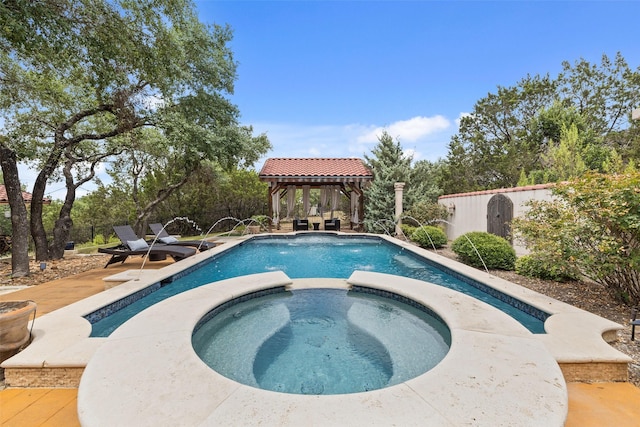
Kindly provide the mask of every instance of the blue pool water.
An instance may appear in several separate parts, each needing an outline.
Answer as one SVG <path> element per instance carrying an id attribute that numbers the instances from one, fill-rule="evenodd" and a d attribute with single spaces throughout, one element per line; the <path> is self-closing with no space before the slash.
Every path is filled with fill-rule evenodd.
<path id="1" fill-rule="evenodd" d="M 543 322 L 547 315 L 469 278 L 458 277 L 453 273 L 383 239 L 373 237 L 343 236 L 328 234 L 311 233 L 292 236 L 274 236 L 253 238 L 209 260 L 201 267 L 163 286 L 146 296 L 112 313 L 114 309 L 108 307 L 86 316 L 93 323 L 91 337 L 105 337 L 131 317 L 153 304 L 190 289 L 219 280 L 250 274 L 281 270 L 292 278 L 347 278 L 356 270 L 371 271 L 409 277 L 434 283 L 465 293 L 490 304 L 512 316 L 534 333 L 544 333 Z M 105 311 L 110 313 L 105 317 L 95 315 Z"/>
<path id="2" fill-rule="evenodd" d="M 221 311 L 216 311 L 212 318 L 199 325 L 192 337 L 194 350 L 206 364 L 224 376 L 249 386 L 286 393 L 320 395 L 354 393 L 378 389 L 401 383 L 422 374 L 432 368 L 444 358 L 450 347 L 450 332 L 441 320 L 414 306 L 392 299 L 369 294 L 333 289 L 306 289 L 263 296 L 234 304 Z"/>

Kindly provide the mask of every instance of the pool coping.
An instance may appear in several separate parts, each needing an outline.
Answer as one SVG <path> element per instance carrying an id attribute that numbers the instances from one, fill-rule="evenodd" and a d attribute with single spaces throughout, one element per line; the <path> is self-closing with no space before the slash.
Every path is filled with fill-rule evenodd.
<path id="1" fill-rule="evenodd" d="M 374 425 L 378 424 L 452 426 L 465 425 L 537 425 L 560 426 L 564 424 L 568 408 L 567 389 L 561 370 L 547 348 L 519 323 L 501 311 L 473 298 L 440 286 L 409 278 L 379 273 L 356 271 L 344 283 L 396 293 L 423 304 L 440 316 L 451 330 L 452 345 L 447 355 L 435 368 L 415 378 L 387 388 L 361 393 L 321 396 L 286 394 L 263 390 L 240 384 L 215 372 L 199 359 L 191 345 L 192 331 L 200 319 L 214 307 L 241 295 L 275 287 L 296 288 L 297 281 L 289 278 L 282 272 L 271 272 L 233 278 L 202 286 L 162 301 L 142 312 L 116 330 L 95 353 L 84 372 L 78 394 L 78 411 L 82 426 L 123 425 L 301 425 L 311 420 L 318 425 Z M 306 280 L 302 286 L 324 287 L 323 279 L 314 279 L 315 285 Z"/>
<path id="2" fill-rule="evenodd" d="M 565 381 L 625 381 L 627 377 L 627 365 L 632 359 L 609 345 L 605 342 L 614 340 L 618 330 L 623 329 L 621 325 L 458 262 L 390 236 L 358 234 L 385 239 L 418 255 L 438 263 L 451 270 L 479 281 L 517 299 L 521 300 L 551 315 L 545 323 L 546 334 L 532 335 L 544 344 L 559 364 L 567 366 L 572 365 L 578 366 L 606 364 L 616 367 L 614 374 L 608 373 L 606 378 L 599 378 L 597 372 L 570 374 L 565 371 Z M 20 383 L 20 372 L 47 369 L 77 369 L 80 373 L 107 338 L 90 338 L 91 326 L 84 316 L 110 303 L 195 266 L 255 236 L 255 235 L 229 241 L 224 244 L 158 270 L 143 270 L 139 277 L 36 319 L 33 325 L 33 341 L 26 349 L 2 363 L 7 378 L 12 380 L 13 386 L 30 386 L 29 378 Z M 333 232 L 328 234 L 346 235 L 346 233 Z M 300 232 L 287 235 L 304 234 Z"/>
<path id="3" fill-rule="evenodd" d="M 519 285 L 427 250 L 415 246 L 408 242 L 385 236 L 381 237 L 421 256 L 436 262 L 461 275 L 472 278 L 504 294 L 521 301 L 549 314 L 544 326 L 546 334 L 533 334 L 545 344 L 559 363 L 611 362 L 625 364 L 633 361 L 630 357 L 612 347 L 607 343 L 617 340 L 617 331 L 625 329 L 622 325 L 553 298 Z"/>

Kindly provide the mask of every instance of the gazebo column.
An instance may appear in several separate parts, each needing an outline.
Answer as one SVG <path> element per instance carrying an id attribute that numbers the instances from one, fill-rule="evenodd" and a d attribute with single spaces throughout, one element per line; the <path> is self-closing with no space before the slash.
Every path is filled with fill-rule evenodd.
<path id="1" fill-rule="evenodd" d="M 362 226 L 364 215 L 364 197 L 362 189 L 360 187 L 359 183 L 355 182 L 348 184 L 350 190 L 349 195 L 351 201 L 350 206 L 351 207 L 350 218 L 351 228 L 355 231 L 364 231 Z M 354 215 L 354 209 L 357 214 L 358 215 Z"/>
<path id="2" fill-rule="evenodd" d="M 308 219 L 309 212 L 310 208 L 309 202 L 311 186 L 309 185 L 304 185 L 302 186 L 303 192 L 303 203 L 304 219 Z"/>
<path id="3" fill-rule="evenodd" d="M 269 219 L 268 224 L 268 231 L 272 233 L 272 227 L 273 209 L 272 204 L 271 187 L 271 183 L 267 189 L 267 197 L 268 203 L 267 201 L 268 209 L 268 215 Z"/>
<path id="4" fill-rule="evenodd" d="M 269 231 L 272 231 L 272 227 L 274 222 L 278 231 L 280 228 L 279 213 L 279 209 L 273 207 L 277 202 L 279 205 L 280 193 L 280 184 L 276 183 L 272 183 L 268 191 L 268 198 L 269 216 L 270 220 L 269 225 Z M 279 216 L 274 220 L 275 215 Z"/>

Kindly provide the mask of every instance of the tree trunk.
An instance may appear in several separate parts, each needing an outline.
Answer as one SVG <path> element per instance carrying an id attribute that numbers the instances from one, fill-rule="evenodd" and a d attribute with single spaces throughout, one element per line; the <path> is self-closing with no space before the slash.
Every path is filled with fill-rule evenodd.
<path id="1" fill-rule="evenodd" d="M 71 229 L 73 224 L 70 213 L 75 199 L 75 187 L 68 188 L 66 197 L 62 207 L 61 208 L 58 219 L 56 220 L 53 232 L 53 240 L 49 248 L 49 254 L 51 259 L 61 259 L 64 255 L 64 249 L 69 238 Z"/>
<path id="2" fill-rule="evenodd" d="M 0 163 L 4 179 L 5 187 L 11 210 L 12 238 L 12 277 L 22 277 L 30 275 L 28 250 L 29 240 L 29 228 L 27 218 L 27 212 L 22 193 L 19 177 L 15 152 L 11 150 L 2 144 L 0 144 Z"/>
<path id="3" fill-rule="evenodd" d="M 37 261 L 42 261 L 50 259 L 49 251 L 46 233 L 42 220 L 44 195 L 47 181 L 59 163 L 62 152 L 60 144 L 56 143 L 56 145 L 50 154 L 44 166 L 36 178 L 32 192 L 31 215 L 30 221 L 31 229 L 31 235 L 34 241 Z"/>
<path id="4" fill-rule="evenodd" d="M 35 246 L 36 261 L 43 261 L 49 259 L 48 244 L 45 230 L 42 221 L 44 192 L 46 187 L 46 178 L 42 178 L 42 171 L 36 179 L 32 192 L 31 215 L 30 221 L 31 233 Z"/>
<path id="5" fill-rule="evenodd" d="M 69 238 L 73 222 L 71 216 L 71 212 L 76 196 L 76 191 L 78 186 L 92 179 L 94 175 L 95 161 L 91 167 L 91 173 L 86 177 L 76 184 L 73 177 L 72 168 L 75 162 L 68 158 L 63 169 L 63 173 L 65 177 L 66 193 L 64 202 L 60 210 L 58 218 L 55 223 L 53 231 L 53 240 L 49 248 L 49 254 L 52 259 L 61 259 L 64 255 L 64 249 Z"/>

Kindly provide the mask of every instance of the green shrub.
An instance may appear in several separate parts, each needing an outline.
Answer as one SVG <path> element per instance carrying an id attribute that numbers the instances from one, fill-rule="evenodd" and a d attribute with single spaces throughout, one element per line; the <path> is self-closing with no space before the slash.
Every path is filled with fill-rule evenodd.
<path id="1" fill-rule="evenodd" d="M 403 233 L 407 238 L 411 238 L 412 235 L 416 229 L 416 227 L 411 225 L 405 224 L 401 224 L 401 229 Z"/>
<path id="2" fill-rule="evenodd" d="M 411 236 L 411 240 L 418 244 L 420 247 L 427 248 L 440 248 L 446 245 L 448 241 L 447 237 L 443 230 L 439 227 L 433 226 L 422 226 L 424 227 L 417 228 Z"/>
<path id="3" fill-rule="evenodd" d="M 520 275 L 561 282 L 572 280 L 576 279 L 576 272 L 569 271 L 564 264 L 560 263 L 549 262 L 549 260 L 532 255 L 525 255 L 518 258 L 515 263 L 515 271 Z"/>
<path id="4" fill-rule="evenodd" d="M 455 239 L 452 245 L 452 249 L 463 263 L 479 268 L 483 268 L 483 261 L 488 269 L 492 269 L 513 270 L 515 266 L 516 255 L 514 250 L 508 241 L 501 237 L 485 232 L 470 232 Z M 477 256 L 480 254 L 481 259 Z"/>
<path id="5" fill-rule="evenodd" d="M 640 303 L 640 218 L 638 214 L 640 205 L 640 174 L 631 167 L 623 173 L 607 175 L 592 172 L 584 174 L 581 178 L 557 184 L 552 190 L 554 197 L 551 201 L 529 201 L 529 208 L 521 218 L 513 218 L 512 225 L 514 236 L 523 242 L 531 254 L 556 266 L 560 265 L 568 271 L 580 272 L 578 277 L 585 277 L 609 289 L 624 301 Z"/>

